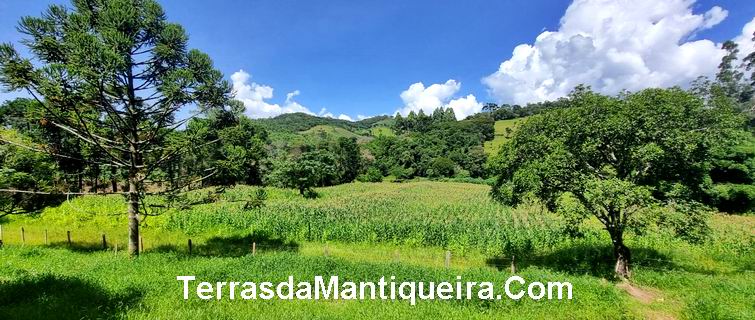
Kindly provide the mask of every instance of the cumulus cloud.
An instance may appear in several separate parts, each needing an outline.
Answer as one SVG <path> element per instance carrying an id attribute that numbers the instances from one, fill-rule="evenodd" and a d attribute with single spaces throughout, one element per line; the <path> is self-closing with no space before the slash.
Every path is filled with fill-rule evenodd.
<path id="1" fill-rule="evenodd" d="M 341 120 L 354 121 L 351 117 L 345 114 L 340 114 L 337 118 Z"/>
<path id="2" fill-rule="evenodd" d="M 332 118 L 337 119 L 350 121 L 354 122 L 353 118 L 345 114 L 339 114 L 338 116 L 334 116 L 334 114 L 330 112 L 325 108 L 322 108 L 318 113 L 317 115 L 321 117 Z"/>
<path id="3" fill-rule="evenodd" d="M 295 101 L 294 98 L 300 94 L 299 90 L 287 93 L 283 105 L 271 103 L 265 100 L 273 99 L 273 88 L 269 86 L 259 84 L 255 82 L 249 82 L 251 75 L 243 70 L 239 70 L 231 75 L 232 85 L 234 91 L 237 99 L 243 102 L 246 108 L 245 113 L 252 118 L 263 118 L 274 117 L 281 114 L 299 112 L 324 117 L 341 119 L 342 120 L 355 121 L 351 117 L 345 114 L 341 114 L 336 117 L 324 107 L 316 114 L 306 107 Z"/>
<path id="4" fill-rule="evenodd" d="M 753 41 L 753 35 L 755 32 L 755 18 L 754 18 L 744 26 L 740 35 L 733 40 L 738 44 L 739 52 L 739 59 L 743 58 L 755 49 L 755 41 Z"/>
<path id="5" fill-rule="evenodd" d="M 325 117 L 332 118 L 334 117 L 332 113 L 328 112 L 326 108 L 321 108 L 317 115 L 321 117 Z"/>
<path id="6" fill-rule="evenodd" d="M 649 87 L 665 87 L 677 85 L 686 85 L 700 75 L 713 75 L 723 54 L 718 45 L 710 40 L 689 40 L 696 32 L 713 27 L 725 19 L 728 11 L 716 6 L 703 13 L 693 13 L 692 8 L 695 0 L 669 0 L 665 1 L 649 0 L 576 0 L 568 7 L 557 31 L 544 31 L 535 39 L 533 44 L 521 44 L 514 49 L 511 58 L 501 63 L 499 69 L 482 80 L 492 96 L 500 102 L 521 104 L 558 98 L 564 96 L 578 84 L 583 83 L 602 93 L 614 94 L 624 89 L 637 90 Z"/>
<path id="7" fill-rule="evenodd" d="M 421 82 L 410 85 L 408 89 L 402 92 L 400 96 L 405 105 L 396 112 L 406 115 L 412 111 L 417 112 L 421 110 L 428 114 L 432 113 L 436 108 L 453 108 L 457 119 L 463 119 L 470 115 L 479 112 L 482 108 L 482 104 L 477 101 L 475 96 L 471 94 L 465 97 L 456 99 L 452 99 L 456 93 L 460 90 L 461 84 L 453 79 L 451 79 L 441 84 L 433 84 L 427 87 Z"/>
<path id="8" fill-rule="evenodd" d="M 254 82 L 249 83 L 251 75 L 243 70 L 239 70 L 231 75 L 233 89 L 236 95 L 236 99 L 242 101 L 246 108 L 246 114 L 252 118 L 260 118 L 273 117 L 281 114 L 288 113 L 301 112 L 314 115 L 310 110 L 294 100 L 294 97 L 301 93 L 297 90 L 286 95 L 286 99 L 283 105 L 269 103 L 266 100 L 273 98 L 273 88 L 269 86 L 258 84 Z"/>

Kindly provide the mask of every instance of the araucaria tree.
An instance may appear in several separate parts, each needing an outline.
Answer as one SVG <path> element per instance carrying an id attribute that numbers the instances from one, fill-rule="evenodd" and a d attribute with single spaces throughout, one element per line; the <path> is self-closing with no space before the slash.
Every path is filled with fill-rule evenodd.
<path id="1" fill-rule="evenodd" d="M 177 119 L 177 112 L 186 106 L 196 106 L 198 113 L 213 108 L 224 108 L 231 97 L 231 88 L 207 55 L 197 50 L 187 50 L 187 35 L 180 25 L 168 22 L 160 5 L 153 0 L 74 0 L 71 8 L 52 6 L 39 17 L 23 17 L 17 29 L 27 37 L 22 42 L 34 56 L 34 60 L 22 57 L 11 44 L 0 44 L 0 81 L 8 90 L 24 90 L 40 102 L 44 109 L 44 121 L 60 128 L 89 144 L 107 159 L 106 165 L 120 168 L 127 172 L 128 186 L 127 195 L 129 230 L 129 254 L 138 255 L 140 203 L 144 194 L 143 182 L 149 174 L 180 152 L 182 148 L 163 148 L 162 143 L 168 134 L 191 118 Z"/>
<path id="2" fill-rule="evenodd" d="M 530 196 L 540 199 L 555 211 L 561 197 L 571 197 L 585 211 L 592 213 L 604 226 L 610 236 L 616 260 L 616 274 L 621 277 L 629 277 L 631 259 L 629 250 L 624 241 L 624 231 L 639 215 L 635 214 L 652 202 L 694 201 L 701 199 L 710 180 L 708 174 L 712 157 L 712 148 L 727 143 L 735 131 L 743 129 L 744 119 L 736 114 L 727 98 L 712 99 L 707 106 L 697 97 L 680 89 L 649 89 L 636 93 L 610 97 L 594 93 L 580 86 L 565 102 L 565 106 L 529 118 L 503 147 L 494 162 L 493 170 L 498 178 L 491 192 L 495 199 L 514 206 Z"/>

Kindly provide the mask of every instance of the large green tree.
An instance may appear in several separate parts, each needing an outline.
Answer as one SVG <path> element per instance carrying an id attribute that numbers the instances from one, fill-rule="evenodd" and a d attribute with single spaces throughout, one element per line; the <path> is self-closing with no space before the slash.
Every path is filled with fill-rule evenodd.
<path id="1" fill-rule="evenodd" d="M 713 146 L 724 144 L 744 126 L 744 120 L 736 114 L 727 99 L 713 99 L 708 107 L 698 97 L 679 89 L 650 89 L 635 93 L 611 97 L 597 94 L 583 88 L 570 95 L 565 106 L 530 117 L 515 133 L 511 140 L 504 145 L 494 161 L 493 170 L 498 177 L 491 193 L 495 199 L 511 205 L 516 205 L 528 197 L 538 197 L 555 210 L 558 198 L 568 195 L 576 199 L 582 207 L 594 215 L 604 226 L 611 238 L 616 260 L 616 273 L 622 277 L 628 277 L 630 272 L 630 252 L 624 241 L 624 231 L 640 209 L 651 202 L 660 201 L 702 199 L 707 182 Z"/>
<path id="2" fill-rule="evenodd" d="M 32 141 L 15 130 L 9 129 L 0 129 L 0 137 L 5 143 L 0 144 L 0 189 L 21 190 L 33 192 L 0 192 L 0 218 L 7 215 L 28 213 L 37 211 L 45 206 L 56 203 L 61 198 L 46 194 L 54 191 L 59 175 L 59 169 L 50 155 L 26 148 L 25 146 L 34 145 Z"/>
<path id="3" fill-rule="evenodd" d="M 268 178 L 270 183 L 281 187 L 294 188 L 298 190 L 302 196 L 309 198 L 318 196 L 312 187 L 331 185 L 337 183 L 339 178 L 338 165 L 336 157 L 327 150 L 308 150 L 293 159 L 288 159 L 277 162 L 275 169 Z"/>
<path id="4" fill-rule="evenodd" d="M 363 164 L 359 145 L 357 143 L 357 139 L 353 137 L 339 137 L 334 148 L 334 153 L 337 159 L 338 167 L 340 174 L 340 183 L 348 183 L 354 181 L 362 169 Z"/>
<path id="5" fill-rule="evenodd" d="M 232 95 L 230 87 L 219 71 L 215 70 L 209 57 L 200 51 L 187 49 L 187 34 L 180 25 L 168 22 L 161 6 L 155 0 L 74 0 L 70 8 L 57 5 L 50 6 L 40 17 L 23 17 L 17 29 L 26 37 L 22 42 L 36 59 L 23 58 L 9 43 L 0 45 L 0 81 L 8 90 L 24 90 L 43 104 L 45 120 L 97 149 L 108 160 L 105 165 L 117 167 L 127 172 L 128 188 L 126 192 L 128 205 L 129 239 L 128 251 L 132 256 L 138 254 L 140 201 L 144 193 L 143 182 L 150 173 L 179 153 L 181 148 L 162 148 L 161 144 L 166 136 L 186 121 L 177 119 L 177 112 L 187 106 L 196 106 L 200 112 L 207 109 L 224 107 Z"/>

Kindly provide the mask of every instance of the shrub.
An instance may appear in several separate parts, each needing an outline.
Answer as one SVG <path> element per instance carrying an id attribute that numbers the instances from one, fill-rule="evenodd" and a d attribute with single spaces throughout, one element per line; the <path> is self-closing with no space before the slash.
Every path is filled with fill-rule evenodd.
<path id="1" fill-rule="evenodd" d="M 406 168 L 399 166 L 394 166 L 389 170 L 389 174 L 393 176 L 394 176 L 396 181 L 401 181 L 412 178 L 414 174 L 414 169 L 410 168 Z"/>
<path id="2" fill-rule="evenodd" d="M 718 210 L 731 213 L 741 213 L 755 211 L 755 185 L 747 184 L 718 184 L 713 186 L 713 187 L 708 193 Z"/>
<path id="3" fill-rule="evenodd" d="M 383 178 L 381 171 L 378 168 L 374 167 L 369 167 L 365 173 L 358 176 L 357 180 L 361 182 L 381 182 Z"/>
<path id="4" fill-rule="evenodd" d="M 454 175 L 456 165 L 451 159 L 444 157 L 438 157 L 433 160 L 428 171 L 428 176 L 433 177 L 450 177 Z"/>

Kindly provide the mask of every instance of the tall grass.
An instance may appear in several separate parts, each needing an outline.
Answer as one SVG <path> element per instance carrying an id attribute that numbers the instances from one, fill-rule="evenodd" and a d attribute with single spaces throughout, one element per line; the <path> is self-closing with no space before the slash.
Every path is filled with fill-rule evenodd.
<path id="1" fill-rule="evenodd" d="M 199 233 L 218 227 L 249 231 L 254 234 L 270 235 L 296 241 L 329 241 L 402 244 L 407 245 L 445 247 L 459 251 L 474 249 L 491 254 L 516 251 L 525 251 L 533 247 L 551 246 L 563 240 L 558 220 L 548 215 L 538 215 L 528 218 L 488 199 L 486 186 L 455 183 L 416 182 L 403 184 L 366 184 L 358 183 L 327 188 L 317 190 L 321 195 L 318 199 L 310 200 L 303 199 L 286 190 L 270 190 L 271 197 L 263 208 L 243 211 L 243 204 L 230 202 L 198 206 L 188 210 L 168 214 L 162 226 L 169 229 L 179 229 L 189 233 Z M 251 194 L 252 188 L 239 187 L 227 192 L 227 198 L 243 198 Z"/>
<path id="2" fill-rule="evenodd" d="M 106 232 L 111 245 L 125 246 L 125 207 L 121 196 L 79 197 L 33 217 L 3 218 L 6 247 L 0 251 L 0 318 L 22 318 L 53 311 L 61 318 L 243 318 L 248 314 L 271 317 L 288 315 L 350 318 L 378 313 L 387 318 L 453 317 L 460 318 L 514 317 L 539 318 L 649 318 L 668 315 L 691 319 L 719 318 L 752 319 L 755 307 L 749 293 L 755 291 L 755 219 L 751 216 L 715 216 L 711 225 L 713 233 L 705 243 L 691 245 L 662 232 L 639 236 L 627 234 L 627 244 L 632 248 L 634 269 L 633 284 L 657 291 L 656 301 L 648 304 L 637 303 L 607 281 L 612 274 L 610 241 L 598 222 L 589 220 L 584 238 L 572 239 L 562 233 L 563 221 L 535 203 L 513 210 L 490 201 L 485 185 L 424 181 L 404 183 L 357 183 L 318 189 L 319 198 L 308 200 L 289 190 L 269 189 L 265 207 L 245 210 L 243 200 L 251 197 L 257 189 L 243 186 L 227 189 L 216 203 L 195 206 L 187 210 L 170 210 L 145 220 L 146 255 L 135 261 L 127 260 L 124 253 L 103 252 L 98 241 L 101 232 Z M 529 277 L 573 280 L 579 289 L 574 303 L 427 303 L 413 308 L 401 303 L 365 302 L 331 304 L 313 302 L 181 303 L 171 286 L 177 273 L 195 273 L 212 279 L 278 277 L 287 272 L 300 277 L 319 272 L 365 280 L 383 272 L 401 277 L 426 280 L 457 272 L 474 277 L 498 279 L 506 275 L 511 255 L 516 255 L 518 271 Z M 448 248 L 454 253 L 452 270 L 444 270 L 443 254 Z M 190 258 L 186 253 L 186 238 L 196 239 L 196 254 Z M 61 245 L 67 229 L 73 231 L 74 246 Z M 207 197 L 208 189 L 189 193 L 190 201 Z M 41 248 L 43 229 L 49 229 L 51 245 Z M 26 247 L 20 247 L 19 230 L 26 225 Z M 250 257 L 250 243 L 260 244 L 257 257 Z M 330 245 L 330 258 L 323 257 L 323 246 Z M 155 203 L 161 199 L 149 198 L 146 203 Z M 94 295 L 86 301 L 87 291 Z"/>

